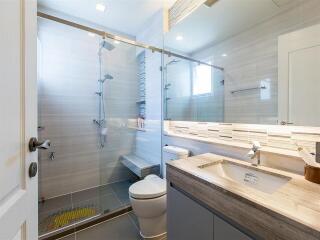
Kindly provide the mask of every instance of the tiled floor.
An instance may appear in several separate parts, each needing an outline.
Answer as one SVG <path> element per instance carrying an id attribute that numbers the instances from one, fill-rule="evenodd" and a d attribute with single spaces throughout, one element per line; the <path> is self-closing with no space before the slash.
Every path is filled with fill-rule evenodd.
<path id="1" fill-rule="evenodd" d="M 57 229 L 61 224 L 56 224 L 57 218 L 58 215 L 63 214 L 70 212 L 71 213 L 83 211 L 83 209 L 89 209 L 88 216 L 92 216 L 113 211 L 129 204 L 130 204 L 128 193 L 128 189 L 132 182 L 128 181 L 123 181 L 86 190 L 62 196 L 47 200 L 43 203 L 39 203 L 39 235 L 41 235 L 51 231 Z M 82 220 L 86 218 L 79 218 L 76 220 Z M 64 227 L 65 222 L 62 223 Z"/>
<path id="2" fill-rule="evenodd" d="M 140 240 L 142 239 L 139 234 L 139 229 L 137 225 L 137 221 L 136 218 L 132 212 L 129 213 L 99 224 L 60 239 L 61 240 L 88 240 L 92 239 L 97 240 L 104 240 L 108 239 L 113 240 Z"/>

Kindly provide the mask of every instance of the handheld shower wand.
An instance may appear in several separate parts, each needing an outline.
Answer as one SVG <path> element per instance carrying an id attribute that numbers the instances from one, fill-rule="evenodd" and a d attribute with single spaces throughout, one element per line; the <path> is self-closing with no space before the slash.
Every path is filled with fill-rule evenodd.
<path id="1" fill-rule="evenodd" d="M 105 74 L 103 78 L 98 80 L 100 83 L 103 83 L 107 80 L 112 80 L 113 78 L 114 77 L 109 74 Z"/>

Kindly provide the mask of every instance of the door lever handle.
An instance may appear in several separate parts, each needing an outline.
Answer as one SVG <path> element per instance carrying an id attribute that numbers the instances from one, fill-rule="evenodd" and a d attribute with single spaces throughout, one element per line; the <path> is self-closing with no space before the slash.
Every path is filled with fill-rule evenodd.
<path id="1" fill-rule="evenodd" d="M 37 138 L 31 138 L 29 142 L 29 148 L 30 152 L 33 152 L 37 150 L 38 149 L 47 149 L 49 148 L 51 144 L 50 140 L 40 141 L 37 140 Z"/>

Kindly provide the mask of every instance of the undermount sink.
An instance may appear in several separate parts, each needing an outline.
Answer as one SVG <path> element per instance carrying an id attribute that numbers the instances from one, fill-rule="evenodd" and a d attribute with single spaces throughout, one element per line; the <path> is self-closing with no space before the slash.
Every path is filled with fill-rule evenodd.
<path id="1" fill-rule="evenodd" d="M 255 189 L 263 192 L 271 194 L 276 191 L 292 179 L 286 176 L 260 169 L 261 168 L 251 166 L 226 160 L 222 160 L 216 162 L 200 166 L 199 167 L 205 172 L 210 175 L 219 176 L 232 181 Z"/>

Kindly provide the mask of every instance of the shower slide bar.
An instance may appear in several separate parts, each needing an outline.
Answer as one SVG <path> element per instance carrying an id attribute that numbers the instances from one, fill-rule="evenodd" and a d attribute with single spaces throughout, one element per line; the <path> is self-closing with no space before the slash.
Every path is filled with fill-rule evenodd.
<path id="1" fill-rule="evenodd" d="M 190 57 L 182 55 L 172 52 L 156 47 L 149 45 L 148 45 L 126 38 L 103 31 L 93 28 L 80 24 L 64 19 L 54 16 L 41 12 L 37 12 L 38 17 L 39 17 L 57 22 L 63 24 L 73 27 L 99 35 L 104 38 L 108 38 L 110 39 L 119 41 L 124 43 L 143 48 L 151 50 L 153 52 L 157 52 L 165 54 L 170 57 L 172 57 L 171 56 L 180 58 L 186 60 L 198 63 L 199 64 L 206 65 L 219 70 L 224 71 L 224 68 L 194 59 Z"/>

